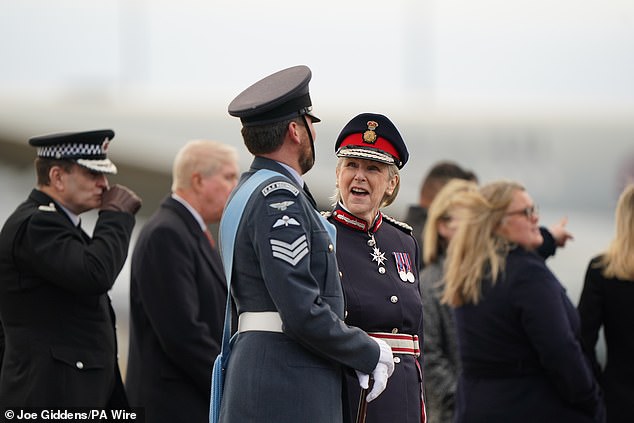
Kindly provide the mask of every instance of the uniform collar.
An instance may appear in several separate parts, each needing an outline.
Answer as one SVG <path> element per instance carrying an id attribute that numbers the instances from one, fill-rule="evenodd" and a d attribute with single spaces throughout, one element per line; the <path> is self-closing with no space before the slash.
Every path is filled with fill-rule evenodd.
<path id="1" fill-rule="evenodd" d="M 79 225 L 81 221 L 79 216 L 60 204 L 57 205 L 64 211 L 75 227 L 79 226 Z"/>
<path id="2" fill-rule="evenodd" d="M 372 225 L 370 225 L 363 219 L 356 217 L 343 206 L 341 202 L 338 202 L 332 213 L 333 218 L 338 222 L 352 229 L 363 232 L 374 233 L 378 230 L 382 223 L 383 218 L 381 212 L 379 211 Z"/>
<path id="3" fill-rule="evenodd" d="M 301 176 L 295 169 L 290 166 L 286 164 L 281 162 L 277 162 L 277 163 L 285 168 L 293 177 L 300 187 L 304 185 L 304 181 Z"/>
<path id="4" fill-rule="evenodd" d="M 80 224 L 81 220 L 79 216 L 71 211 L 46 193 L 35 187 L 32 192 L 32 196 L 38 203 L 43 204 L 47 202 L 51 205 L 55 204 L 60 210 L 62 210 L 64 215 L 66 215 L 73 225 L 76 227 Z"/>

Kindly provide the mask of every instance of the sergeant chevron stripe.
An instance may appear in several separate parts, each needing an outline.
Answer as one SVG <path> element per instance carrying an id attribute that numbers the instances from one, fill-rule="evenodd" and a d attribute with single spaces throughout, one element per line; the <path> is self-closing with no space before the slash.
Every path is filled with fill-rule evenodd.
<path id="1" fill-rule="evenodd" d="M 306 235 L 302 235 L 291 244 L 275 239 L 270 239 L 273 255 L 273 257 L 280 259 L 294 266 L 309 252 Z"/>

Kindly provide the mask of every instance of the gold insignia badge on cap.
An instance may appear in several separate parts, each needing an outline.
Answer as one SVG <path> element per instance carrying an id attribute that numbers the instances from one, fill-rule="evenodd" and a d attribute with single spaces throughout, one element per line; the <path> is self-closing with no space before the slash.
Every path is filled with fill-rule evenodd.
<path id="1" fill-rule="evenodd" d="M 363 141 L 366 143 L 373 144 L 375 143 L 377 139 L 377 135 L 375 131 L 375 129 L 379 126 L 377 122 L 375 121 L 368 121 L 367 124 L 368 130 L 364 132 L 363 137 Z"/>

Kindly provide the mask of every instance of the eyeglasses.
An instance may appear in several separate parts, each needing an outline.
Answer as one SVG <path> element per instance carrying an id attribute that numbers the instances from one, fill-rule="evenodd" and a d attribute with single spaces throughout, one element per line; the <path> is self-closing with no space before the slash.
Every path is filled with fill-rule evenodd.
<path id="1" fill-rule="evenodd" d="M 532 219 L 533 217 L 537 217 L 539 214 L 539 210 L 537 206 L 533 205 L 534 206 L 527 207 L 523 209 L 515 211 L 513 211 L 505 213 L 505 215 L 523 215 L 528 219 Z"/>

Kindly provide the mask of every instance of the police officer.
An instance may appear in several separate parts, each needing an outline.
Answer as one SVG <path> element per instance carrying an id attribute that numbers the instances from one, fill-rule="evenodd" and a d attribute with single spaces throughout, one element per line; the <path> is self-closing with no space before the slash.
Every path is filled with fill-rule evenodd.
<path id="1" fill-rule="evenodd" d="M 342 282 L 346 300 L 346 323 L 361 328 L 371 335 L 387 342 L 394 353 L 395 370 L 384 393 L 367 407 L 367 422 L 379 422 L 420 423 L 425 421 L 425 412 L 422 397 L 422 381 L 420 347 L 422 340 L 422 304 L 418 285 L 419 249 L 410 227 L 383 214 L 380 209 L 391 204 L 397 196 L 400 184 L 399 170 L 408 161 L 408 150 L 395 125 L 385 115 L 364 113 L 355 117 L 343 128 L 336 141 L 335 149 L 338 160 L 336 169 L 337 203 L 328 220 L 337 226 L 337 259 L 342 275 Z M 346 387 L 351 404 L 349 409 L 354 412 L 359 401 L 359 388 L 355 372 L 349 371 L 346 375 Z"/>
<path id="2" fill-rule="evenodd" d="M 335 256 L 334 241 L 327 230 L 330 226 L 315 209 L 314 201 L 305 187 L 302 177 L 314 164 L 314 123 L 320 121 L 312 113 L 308 85 L 312 74 L 307 66 L 295 66 L 270 75 L 243 91 L 229 104 L 229 114 L 241 118 L 244 143 L 255 157 L 250 168 L 240 179 L 237 190 L 259 169 L 270 169 L 280 174 L 258 185 L 247 202 L 237 232 L 233 254 L 232 294 L 239 314 L 238 333 L 227 368 L 220 420 L 224 423 L 272 422 L 277 423 L 306 421 L 329 423 L 342 421 L 342 367 L 346 366 L 357 370 L 364 375 L 372 374 L 376 380 L 375 387 L 368 395 L 370 400 L 375 399 L 384 387 L 393 368 L 392 352 L 385 342 L 370 337 L 360 329 L 348 326 L 343 322 L 344 302 Z"/>
<path id="3" fill-rule="evenodd" d="M 107 158 L 106 151 L 114 135 L 112 129 L 47 135 L 31 138 L 28 143 L 37 148 L 36 171 L 38 185 L 7 220 L 0 234 L 0 317 L 5 335 L 4 356 L 0 373 L 0 404 L 4 407 L 102 407 L 121 408 L 127 405 L 117 361 L 117 350 L 113 311 L 107 293 L 111 288 L 126 259 L 131 234 L 141 201 L 131 190 L 119 185 L 109 187 L 106 174 L 116 174 L 116 166 Z M 94 209 L 101 210 L 91 239 L 81 228 L 79 214 Z"/>

